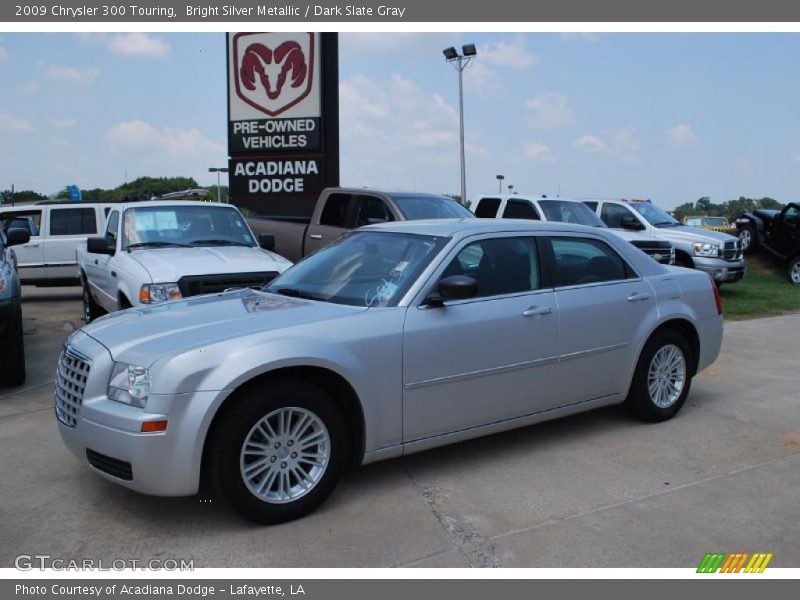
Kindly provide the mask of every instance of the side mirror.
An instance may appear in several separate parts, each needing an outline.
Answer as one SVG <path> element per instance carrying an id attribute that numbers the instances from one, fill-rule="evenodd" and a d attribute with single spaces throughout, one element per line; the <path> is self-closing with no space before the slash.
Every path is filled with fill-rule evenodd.
<path id="1" fill-rule="evenodd" d="M 30 240 L 30 233 L 28 230 L 20 228 L 10 228 L 7 233 L 7 240 L 8 246 L 12 246 L 24 244 L 28 243 Z"/>
<path id="2" fill-rule="evenodd" d="M 275 251 L 275 238 L 274 234 L 270 233 L 260 233 L 259 236 L 259 245 L 262 249 L 270 251 Z"/>
<path id="3" fill-rule="evenodd" d="M 89 253 L 100 254 L 106 254 L 112 257 L 115 253 L 115 247 L 104 237 L 89 237 L 87 240 L 87 250 Z"/>
<path id="4" fill-rule="evenodd" d="M 460 275 L 452 275 L 439 281 L 436 291 L 429 295 L 426 301 L 427 306 L 437 307 L 442 306 L 446 300 L 456 300 L 472 298 L 478 293 L 478 285 L 476 280 L 470 276 Z"/>
<path id="5" fill-rule="evenodd" d="M 629 215 L 621 218 L 620 223 L 623 229 L 632 230 L 642 230 L 646 228 L 633 216 Z"/>

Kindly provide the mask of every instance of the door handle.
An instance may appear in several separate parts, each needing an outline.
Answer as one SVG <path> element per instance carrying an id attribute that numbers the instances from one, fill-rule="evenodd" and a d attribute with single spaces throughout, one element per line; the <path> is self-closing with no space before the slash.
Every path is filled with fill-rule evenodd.
<path id="1" fill-rule="evenodd" d="M 626 298 L 630 302 L 642 302 L 650 299 L 651 295 L 647 293 L 635 292 Z"/>
<path id="2" fill-rule="evenodd" d="M 526 317 L 547 315 L 552 313 L 552 307 L 542 307 L 532 306 L 522 312 L 522 316 Z"/>
<path id="3" fill-rule="evenodd" d="M 320 234 L 309 234 L 309 237 L 312 239 L 317 240 L 321 240 L 323 236 Z"/>

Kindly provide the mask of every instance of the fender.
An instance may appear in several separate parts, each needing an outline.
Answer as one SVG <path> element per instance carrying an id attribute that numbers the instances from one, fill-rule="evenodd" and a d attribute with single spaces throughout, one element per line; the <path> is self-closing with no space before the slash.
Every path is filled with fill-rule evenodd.
<path id="1" fill-rule="evenodd" d="M 764 238 L 764 226 L 763 221 L 761 218 L 750 212 L 746 212 L 736 219 L 735 224 L 737 231 L 741 229 L 749 223 L 740 223 L 740 219 L 747 219 L 751 225 L 755 227 L 756 234 L 760 242 L 763 242 Z"/>

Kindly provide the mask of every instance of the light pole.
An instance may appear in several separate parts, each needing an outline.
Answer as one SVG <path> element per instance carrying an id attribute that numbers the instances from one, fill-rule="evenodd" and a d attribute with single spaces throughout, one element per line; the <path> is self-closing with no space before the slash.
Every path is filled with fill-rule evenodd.
<path id="1" fill-rule="evenodd" d="M 461 188 L 461 197 L 462 203 L 466 203 L 465 151 L 464 136 L 464 119 L 463 96 L 463 71 L 477 54 L 476 45 L 471 43 L 462 46 L 462 55 L 453 46 L 442 51 L 447 62 L 451 63 L 458 72 L 459 92 L 460 143 Z"/>
<path id="2" fill-rule="evenodd" d="M 229 169 L 225 167 L 221 168 L 209 168 L 209 172 L 217 172 L 217 202 L 221 202 L 221 192 L 220 177 L 220 173 L 228 173 Z"/>
<path id="3" fill-rule="evenodd" d="M 509 194 L 513 194 L 514 185 L 510 184 L 506 187 L 508 187 L 508 190 Z"/>
<path id="4" fill-rule="evenodd" d="M 504 179 L 504 175 L 496 175 L 496 177 L 498 181 L 498 193 L 502 194 L 502 182 Z"/>

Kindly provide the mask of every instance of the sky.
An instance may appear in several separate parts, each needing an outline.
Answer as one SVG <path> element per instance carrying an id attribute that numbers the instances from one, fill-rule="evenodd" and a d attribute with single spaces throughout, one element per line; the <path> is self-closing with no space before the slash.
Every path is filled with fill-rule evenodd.
<path id="1" fill-rule="evenodd" d="M 519 192 L 581 198 L 650 198 L 667 209 L 708 195 L 715 203 L 743 196 L 796 201 L 800 187 L 800 34 L 684 34 L 340 33 L 341 184 L 459 194 L 458 101 L 457 72 L 442 58 L 442 48 L 475 42 L 478 58 L 464 71 L 468 198 L 498 191 L 498 173 Z M 217 183 L 207 167 L 227 165 L 225 36 L 221 33 L 19 34 L 0 34 L 0 189 L 31 189 L 51 195 L 70 183 L 83 188 L 113 187 L 140 176 L 193 176 L 204 186 Z"/>

